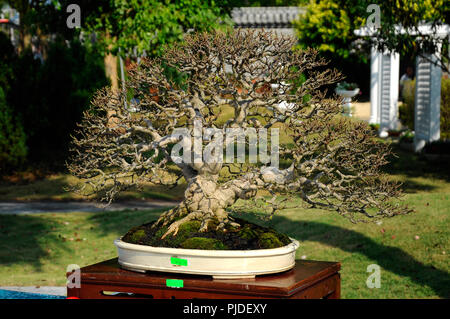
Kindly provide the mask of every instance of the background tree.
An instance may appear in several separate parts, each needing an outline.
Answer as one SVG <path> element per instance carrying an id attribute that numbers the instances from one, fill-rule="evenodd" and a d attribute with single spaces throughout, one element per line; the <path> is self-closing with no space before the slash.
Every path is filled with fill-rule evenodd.
<path id="1" fill-rule="evenodd" d="M 95 44 L 89 41 L 80 41 L 80 30 L 67 28 L 66 21 L 67 15 L 58 1 L 3 1 L 20 12 L 20 26 L 26 33 L 20 35 L 19 51 L 15 52 L 9 37 L 0 32 L 0 86 L 3 90 L 9 116 L 4 118 L 13 118 L 16 123 L 11 123 L 9 127 L 16 126 L 21 133 L 20 143 L 24 144 L 26 139 L 26 160 L 27 168 L 62 169 L 65 159 L 71 134 L 93 94 L 98 89 L 109 84 L 104 74 L 103 61 L 96 51 Z M 25 151 L 16 153 L 22 161 L 11 161 L 10 170 L 25 168 L 13 165 L 24 162 Z M 35 44 L 32 52 L 31 44 Z"/>
<path id="2" fill-rule="evenodd" d="M 333 210 L 355 222 L 393 216 L 409 211 L 392 203 L 391 199 L 400 196 L 399 185 L 389 182 L 379 171 L 389 153 L 388 147 L 371 136 L 367 124 L 352 121 L 341 116 L 341 101 L 337 99 L 326 99 L 322 87 L 340 80 L 340 74 L 334 70 L 319 71 L 326 63 L 314 50 L 292 51 L 296 39 L 285 37 L 272 37 L 271 33 L 236 31 L 231 33 L 216 32 L 186 35 L 185 41 L 166 50 L 161 58 L 148 59 L 131 71 L 127 89 L 133 92 L 138 101 L 131 109 L 124 108 L 122 101 L 127 97 L 122 93 L 105 90 L 99 91 L 80 125 L 79 137 L 74 139 L 74 154 L 69 169 L 74 175 L 87 181 L 80 188 L 80 192 L 105 191 L 105 199 L 110 200 L 122 189 L 144 182 L 172 185 L 184 178 L 187 183 L 184 199 L 178 206 L 163 214 L 154 227 L 168 227 L 163 236 L 176 233 L 183 223 L 193 220 L 201 221 L 200 231 L 205 231 L 212 225 L 219 230 L 228 226 L 239 227 L 228 214 L 228 210 L 239 198 L 271 212 L 287 207 L 292 194 L 298 195 L 307 206 Z M 215 128 L 219 136 L 226 135 L 227 129 L 237 128 L 273 130 L 277 128 L 286 133 L 278 150 L 281 167 L 272 166 L 260 156 L 258 164 L 220 161 L 226 146 L 234 141 L 227 138 L 221 144 L 221 138 L 208 132 L 208 128 Z M 173 144 L 185 145 L 199 161 L 181 161 L 179 157 L 170 155 Z M 209 145 L 212 160 L 203 157 L 191 142 L 200 132 L 202 137 L 202 142 Z M 177 82 L 164 71 L 165 63 L 185 75 L 185 82 Z M 113 109 L 116 127 L 109 126 L 107 115 Z M 183 137 L 174 129 L 188 128 L 188 135 Z M 227 118 L 222 115 L 228 104 L 233 114 Z M 255 141 L 248 137 L 243 141 L 248 149 Z M 303 83 L 297 82 L 299 73 L 306 74 Z M 269 84 L 278 84 L 277 90 L 271 90 Z M 195 126 L 195 122 L 202 124 L 202 130 Z M 276 145 L 275 140 L 271 138 L 270 147 Z M 270 198 L 261 195 L 259 191 L 265 192 Z"/>
<path id="3" fill-rule="evenodd" d="M 318 49 L 322 53 L 326 55 L 346 59 L 350 58 L 358 60 L 364 59 L 364 57 L 357 55 L 352 55 L 352 43 L 359 38 L 354 35 L 353 31 L 364 25 L 368 1 L 354 0 L 325 0 L 323 1 L 314 1 L 310 2 L 304 15 L 299 17 L 294 23 L 299 40 L 299 46 L 303 48 L 313 47 Z"/>
<path id="4" fill-rule="evenodd" d="M 66 40 L 60 38 L 48 44 L 47 57 L 43 63 L 29 51 L 19 56 L 14 57 L 11 64 L 13 76 L 9 83 L 10 89 L 6 92 L 7 102 L 16 117 L 19 117 L 27 136 L 28 157 L 29 163 L 43 163 L 49 168 L 61 169 L 67 155 L 69 141 L 77 122 L 81 121 L 82 113 L 88 106 L 94 92 L 108 84 L 104 74 L 103 61 L 93 48 L 87 48 L 76 39 Z"/>
<path id="5" fill-rule="evenodd" d="M 27 154 L 26 137 L 22 126 L 19 120 L 7 103 L 5 92 L 11 91 L 11 86 L 14 76 L 13 64 L 16 60 L 16 57 L 13 46 L 6 35 L 0 32 L 0 173 L 2 173 L 7 169 L 19 166 L 24 162 Z"/>
<path id="6" fill-rule="evenodd" d="M 60 1 L 56 0 L 43 1 L 35 0 L 0 0 L 0 7 L 6 4 L 15 9 L 19 14 L 20 22 L 18 26 L 19 33 L 18 50 L 18 54 L 23 54 L 27 49 L 31 49 L 32 39 L 33 36 L 38 38 L 38 42 L 43 42 L 44 45 L 42 49 L 46 50 L 45 43 L 45 38 L 50 32 L 55 32 L 55 22 L 60 21 L 58 29 L 58 33 L 64 32 L 65 30 L 69 30 L 66 26 L 64 18 L 64 28 L 61 28 L 63 18 L 59 12 L 60 6 Z"/>
<path id="7" fill-rule="evenodd" d="M 225 7 L 227 8 L 238 7 L 264 7 L 287 6 L 296 6 L 301 4 L 305 4 L 309 2 L 309 0 L 253 0 L 228 0 Z"/>
<path id="8" fill-rule="evenodd" d="M 24 133 L 23 128 L 20 123 L 13 115 L 7 104 L 4 92 L 0 85 L 0 174 L 6 169 L 19 166 L 24 162 L 27 153 L 26 142 L 26 137 Z"/>
<path id="9" fill-rule="evenodd" d="M 364 94 L 369 94 L 369 78 L 367 75 L 370 71 L 367 61 L 368 61 L 367 47 L 361 47 L 357 45 L 358 38 L 353 31 L 361 27 L 365 24 L 365 18 L 369 15 L 366 11 L 367 6 L 373 2 L 362 0 L 325 0 L 317 1 L 313 0 L 307 5 L 305 14 L 301 15 L 294 23 L 294 26 L 299 42 L 298 46 L 304 49 L 309 47 L 317 49 L 322 57 L 332 61 L 334 67 L 338 68 L 346 77 L 346 82 L 356 82 Z"/>
<path id="10" fill-rule="evenodd" d="M 0 6 L 2 6 L 6 3 L 10 5 L 13 8 L 17 10 L 20 16 L 19 33 L 19 46 L 18 48 L 19 52 L 23 52 L 26 48 L 30 46 L 31 42 L 30 30 L 32 17 L 35 10 L 41 7 L 42 1 L 34 0 L 2 0 L 0 2 Z"/>
<path id="11" fill-rule="evenodd" d="M 367 38 L 367 40 L 377 45 L 380 50 L 387 50 L 400 53 L 403 56 L 412 56 L 423 55 L 423 53 L 435 53 L 440 45 L 442 50 L 438 62 L 439 66 L 446 72 L 450 72 L 448 61 L 448 36 L 442 39 L 436 37 L 436 28 L 440 25 L 450 22 L 450 6 L 446 0 L 427 0 L 423 1 L 401 0 L 394 1 L 379 1 L 381 16 L 380 27 L 376 31 L 373 38 Z M 431 32 L 425 34 L 418 26 L 426 24 L 431 28 Z M 408 32 L 398 32 L 397 27 L 402 26 Z"/>
<path id="12" fill-rule="evenodd" d="M 76 2 L 80 5 L 82 16 L 82 29 L 89 33 L 95 33 L 96 39 L 101 46 L 105 59 L 105 69 L 114 89 L 118 89 L 117 74 L 117 55 L 141 55 L 145 52 L 147 56 L 159 55 L 164 44 L 171 43 L 181 40 L 183 33 L 191 29 L 199 31 L 208 30 L 224 25 L 231 24 L 224 11 L 214 0 L 205 1 L 201 0 L 168 0 L 162 1 L 156 0 L 138 1 L 105 0 L 97 1 L 81 0 Z M 64 1 L 63 7 L 74 1 Z"/>
<path id="13" fill-rule="evenodd" d="M 444 0 L 435 1 L 391 0 L 374 1 L 362 0 L 325 0 L 317 1 L 313 0 L 307 7 L 307 12 L 294 23 L 299 40 L 299 46 L 304 48 L 309 47 L 317 48 L 321 55 L 332 61 L 334 66 L 343 72 L 349 81 L 358 83 L 364 93 L 369 94 L 369 79 L 367 75 L 370 71 L 368 63 L 370 45 L 375 44 L 381 50 L 388 50 L 398 52 L 402 57 L 402 61 L 410 61 L 424 49 L 432 52 L 436 49 L 433 34 L 424 35 L 419 33 L 418 26 L 423 23 L 429 23 L 433 26 L 449 21 L 449 12 L 450 8 Z M 368 37 L 363 40 L 355 35 L 353 31 L 366 25 L 366 21 L 372 12 L 367 12 L 367 7 L 371 4 L 379 4 L 381 13 L 381 26 L 376 33 L 376 37 L 372 38 Z M 447 43 L 444 43 L 441 65 L 448 71 L 445 67 L 445 60 L 448 55 Z M 401 25 L 411 32 L 401 34 L 395 32 L 395 25 Z"/>

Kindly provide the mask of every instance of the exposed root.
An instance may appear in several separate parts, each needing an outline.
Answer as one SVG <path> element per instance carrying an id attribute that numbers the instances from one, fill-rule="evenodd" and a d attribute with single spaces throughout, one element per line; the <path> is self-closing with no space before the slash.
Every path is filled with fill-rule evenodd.
<path id="1" fill-rule="evenodd" d="M 205 215 L 201 212 L 194 212 L 190 213 L 186 216 L 176 221 L 171 224 L 166 232 L 161 238 L 162 239 L 163 239 L 170 234 L 173 234 L 174 237 L 178 232 L 180 225 L 188 221 L 193 220 L 202 220 L 204 216 Z"/>
<path id="2" fill-rule="evenodd" d="M 218 220 L 219 224 L 217 225 L 216 230 L 225 230 L 226 226 L 230 226 L 238 228 L 240 227 L 240 224 L 236 223 L 232 218 L 225 215 L 218 216 L 213 213 L 206 213 L 199 211 L 189 213 L 189 214 L 184 217 L 176 221 L 171 223 L 166 232 L 161 238 L 162 240 L 169 235 L 176 236 L 179 230 L 179 227 L 184 223 L 193 220 L 197 220 L 202 221 L 198 232 L 207 232 L 209 223 Z M 163 224 L 164 225 L 168 224 L 170 220 L 165 220 Z M 163 216 L 159 219 L 166 217 Z M 172 216 L 169 213 L 168 216 Z"/>
<path id="3" fill-rule="evenodd" d="M 219 219 L 219 224 L 216 228 L 216 230 L 224 230 L 226 226 L 231 226 L 237 228 L 241 227 L 239 226 L 241 225 L 237 223 L 230 217 L 224 217 L 226 218 Z"/>
<path id="4" fill-rule="evenodd" d="M 175 219 L 176 218 L 182 216 L 186 211 L 184 207 L 177 206 L 177 207 L 171 209 L 163 213 L 153 225 L 152 227 L 156 227 L 159 225 L 165 226 Z"/>
<path id="5" fill-rule="evenodd" d="M 208 229 L 208 224 L 213 221 L 214 215 L 212 214 L 205 214 L 202 220 L 201 227 L 200 225 L 199 232 L 206 232 Z"/>

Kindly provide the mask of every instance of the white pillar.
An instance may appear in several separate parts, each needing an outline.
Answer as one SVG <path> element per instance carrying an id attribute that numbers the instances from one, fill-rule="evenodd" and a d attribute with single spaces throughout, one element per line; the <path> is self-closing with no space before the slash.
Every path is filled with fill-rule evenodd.
<path id="1" fill-rule="evenodd" d="M 425 145 L 428 142 L 439 140 L 440 136 L 440 107 L 441 81 L 442 71 L 440 66 L 434 63 L 438 61 L 438 57 L 440 50 L 434 54 L 423 54 L 423 57 L 418 56 L 416 60 L 416 78 L 415 101 L 415 136 L 414 141 L 415 147 L 415 151 L 419 152 Z"/>
<path id="2" fill-rule="evenodd" d="M 371 115 L 369 123 L 380 123 L 380 136 L 387 137 L 387 131 L 392 130 L 397 128 L 398 116 L 398 102 L 399 66 L 399 53 L 383 53 L 378 51 L 372 46 L 371 57 Z"/>
<path id="3" fill-rule="evenodd" d="M 381 70 L 381 80 L 380 95 L 379 99 L 380 103 L 380 134 L 389 130 L 393 130 L 397 129 L 398 119 L 398 110 L 399 78 L 399 53 L 388 53 L 382 55 Z"/>
<path id="4" fill-rule="evenodd" d="M 381 53 L 375 49 L 377 48 L 372 47 L 371 52 L 371 78 L 370 82 L 371 86 L 370 93 L 370 100 L 371 106 L 369 123 L 374 124 L 380 123 L 379 116 L 379 86 L 380 78 L 379 66 L 381 57 Z"/>

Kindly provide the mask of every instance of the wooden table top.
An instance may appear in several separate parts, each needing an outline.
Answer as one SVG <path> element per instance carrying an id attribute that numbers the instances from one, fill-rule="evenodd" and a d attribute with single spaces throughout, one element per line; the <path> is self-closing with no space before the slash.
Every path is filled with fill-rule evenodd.
<path id="1" fill-rule="evenodd" d="M 245 291 L 251 294 L 279 296 L 289 296 L 316 283 L 317 282 L 335 274 L 340 270 L 341 265 L 337 262 L 327 262 L 319 261 L 297 260 L 294 268 L 288 271 L 282 273 L 258 276 L 253 279 L 214 279 L 210 276 L 200 275 L 192 275 L 173 273 L 149 271 L 145 274 L 126 270 L 120 268 L 117 257 L 106 261 L 81 268 L 81 282 L 102 285 L 112 285 L 129 286 L 147 288 L 166 288 L 166 279 L 176 279 L 183 280 L 183 290 L 210 292 L 214 291 L 224 293 L 235 291 Z"/>

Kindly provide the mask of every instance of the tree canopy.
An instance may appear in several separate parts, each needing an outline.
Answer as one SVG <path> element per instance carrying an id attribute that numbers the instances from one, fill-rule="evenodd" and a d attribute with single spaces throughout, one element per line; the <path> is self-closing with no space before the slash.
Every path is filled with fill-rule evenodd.
<path id="1" fill-rule="evenodd" d="M 413 56 L 425 51 L 433 52 L 437 49 L 437 44 L 442 45 L 442 41 L 436 41 L 435 33 L 425 34 L 419 30 L 419 25 L 428 24 L 434 29 L 437 25 L 450 22 L 450 8 L 448 1 L 442 0 L 433 1 L 395 0 L 391 1 L 385 0 L 378 1 L 356 0 L 323 0 L 313 1 L 308 5 L 306 13 L 297 20 L 294 24 L 298 34 L 300 46 L 318 48 L 326 57 L 341 58 L 347 59 L 351 54 L 353 61 L 363 61 L 367 59 L 367 54 L 364 54 L 370 44 L 375 43 L 381 51 L 388 50 L 397 52 L 404 56 Z M 380 25 L 376 30 L 374 37 L 366 38 L 366 46 L 362 46 L 357 42 L 358 38 L 353 31 L 367 25 L 367 20 L 373 12 L 367 8 L 371 4 L 377 4 L 380 9 Z M 402 27 L 409 32 L 397 32 L 397 26 Z M 444 50 L 446 45 L 447 37 L 444 41 Z M 441 61 L 442 66 L 446 65 Z"/>
<path id="2" fill-rule="evenodd" d="M 224 4 L 220 5 L 213 0 L 204 1 L 200 0 L 159 0 L 137 1 L 107 0 L 94 1 L 83 0 L 78 2 L 81 8 L 83 18 L 82 27 L 86 32 L 96 32 L 97 40 L 101 42 L 105 50 L 110 51 L 114 54 L 129 55 L 134 53 L 141 54 L 145 51 L 148 56 L 159 55 L 164 44 L 170 43 L 181 40 L 184 32 L 191 30 L 202 31 L 229 25 L 231 22 L 225 13 Z"/>
<path id="3" fill-rule="evenodd" d="M 443 70 L 449 72 L 448 61 L 448 47 L 449 39 L 448 35 L 441 38 L 437 35 L 437 28 L 441 25 L 450 23 L 450 6 L 447 0 L 427 0 L 423 1 L 403 0 L 396 0 L 394 1 L 384 1 L 380 2 L 381 16 L 380 26 L 376 31 L 370 40 L 382 51 L 387 50 L 400 53 L 402 55 L 423 55 L 423 53 L 434 53 L 440 50 L 442 54 L 438 54 L 438 63 Z M 431 30 L 425 32 L 420 26 L 428 26 Z M 399 27 L 403 28 L 404 31 L 399 32 Z"/>

